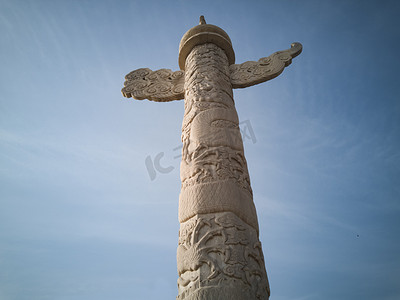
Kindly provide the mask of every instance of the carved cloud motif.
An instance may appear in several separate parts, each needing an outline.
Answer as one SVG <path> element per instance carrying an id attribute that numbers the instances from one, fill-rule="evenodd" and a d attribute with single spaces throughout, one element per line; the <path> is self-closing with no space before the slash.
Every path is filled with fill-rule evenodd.
<path id="1" fill-rule="evenodd" d="M 147 68 L 142 68 L 131 72 L 125 76 L 124 88 L 122 90 L 123 96 L 128 98 L 132 97 L 138 100 L 146 99 L 159 102 L 164 102 L 176 100 L 180 100 L 184 98 L 184 71 L 177 71 L 173 72 L 169 69 L 162 69 L 155 71 L 153 71 Z"/>
<path id="2" fill-rule="evenodd" d="M 241 64 L 236 64 L 230 65 L 230 74 L 232 86 L 234 88 L 243 88 L 258 84 L 272 79 L 278 76 L 283 72 L 284 68 L 290 65 L 293 58 L 300 54 L 302 50 L 302 45 L 299 43 L 292 43 L 290 49 L 276 52 L 268 57 L 261 58 L 257 62 L 253 61 L 245 62 Z"/>

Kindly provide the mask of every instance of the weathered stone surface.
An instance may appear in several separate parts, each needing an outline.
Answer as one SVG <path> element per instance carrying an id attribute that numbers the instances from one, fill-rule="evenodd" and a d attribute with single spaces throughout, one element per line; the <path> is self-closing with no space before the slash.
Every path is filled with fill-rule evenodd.
<path id="1" fill-rule="evenodd" d="M 182 184 L 179 199 L 179 217 L 180 227 L 177 253 L 178 279 L 178 300 L 204 300 L 208 299 L 229 300 L 264 300 L 269 298 L 270 290 L 260 241 L 258 235 L 259 228 L 239 126 L 239 121 L 233 99 L 233 88 L 242 88 L 260 83 L 276 77 L 290 64 L 292 59 L 301 53 L 302 47 L 300 43 L 293 43 L 290 49 L 277 52 L 256 62 L 252 61 L 234 65 L 235 57 L 230 37 L 220 27 L 205 24 L 205 20 L 201 17 L 200 24 L 189 30 L 182 38 L 179 51 L 179 63 L 181 70 L 175 72 L 165 69 L 154 71 L 146 68 L 133 71 L 126 76 L 125 86 L 122 90 L 123 96 L 162 102 L 184 99 L 185 109 L 182 127 L 182 158 L 180 175 Z"/>

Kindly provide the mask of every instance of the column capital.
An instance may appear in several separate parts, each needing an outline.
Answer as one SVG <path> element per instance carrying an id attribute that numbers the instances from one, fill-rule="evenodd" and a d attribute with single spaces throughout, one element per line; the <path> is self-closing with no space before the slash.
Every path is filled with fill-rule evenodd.
<path id="1" fill-rule="evenodd" d="M 200 24 L 188 30 L 183 36 L 180 43 L 179 48 L 179 66 L 181 70 L 185 70 L 185 62 L 187 57 L 190 52 L 195 46 L 207 43 L 212 43 L 216 45 L 222 49 L 226 53 L 230 65 L 235 63 L 235 54 L 232 45 L 232 43 L 228 35 L 224 30 L 217 26 L 209 24 L 206 24 L 203 15 L 200 18 Z"/>

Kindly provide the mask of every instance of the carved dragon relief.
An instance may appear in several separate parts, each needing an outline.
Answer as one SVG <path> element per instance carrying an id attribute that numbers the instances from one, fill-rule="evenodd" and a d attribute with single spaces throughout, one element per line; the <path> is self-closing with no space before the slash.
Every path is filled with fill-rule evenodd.
<path id="1" fill-rule="evenodd" d="M 233 100 L 232 88 L 242 88 L 272 79 L 280 74 L 302 50 L 301 44 L 294 42 L 289 50 L 275 52 L 268 57 L 262 58 L 257 62 L 251 61 L 240 64 L 229 65 L 227 58 L 223 50 L 214 44 L 204 44 L 196 46 L 187 57 L 186 71 L 173 71 L 165 69 L 154 71 L 147 68 L 138 69 L 128 74 L 122 92 L 125 97 L 132 97 L 139 100 L 146 99 L 162 102 L 185 99 L 185 113 L 182 128 L 182 139 L 183 143 L 181 173 L 182 189 L 202 183 L 234 180 L 240 188 L 252 194 L 246 161 L 243 152 L 243 147 L 238 124 L 238 119 Z"/>
<path id="2" fill-rule="evenodd" d="M 187 289 L 197 286 L 213 286 L 218 285 L 220 281 L 238 280 L 255 294 L 257 299 L 266 299 L 269 292 L 269 288 L 261 246 L 255 230 L 245 223 L 233 213 L 227 212 L 222 213 L 201 215 L 197 216 L 182 224 L 179 235 L 179 242 L 177 254 L 178 268 L 178 285 L 179 293 L 182 297 Z"/>
<path id="3" fill-rule="evenodd" d="M 179 64 L 182 70 L 174 72 L 166 68 L 154 71 L 147 68 L 138 69 L 126 75 L 122 95 L 140 100 L 147 99 L 152 101 L 163 102 L 185 99 L 184 103 L 185 109 L 182 128 L 181 192 L 179 198 L 179 217 L 180 227 L 177 253 L 178 279 L 178 292 L 177 300 L 214 299 L 268 299 L 270 292 L 261 245 L 258 235 L 258 224 L 239 125 L 233 97 L 233 89 L 251 86 L 277 77 L 303 49 L 300 43 L 293 43 L 290 49 L 276 52 L 257 61 L 250 61 L 234 65 L 234 52 L 228 35 L 221 29 L 213 25 L 207 26 L 203 17 L 199 25 L 188 31 L 182 39 L 179 54 Z"/>
<path id="4" fill-rule="evenodd" d="M 183 152 L 181 170 L 182 189 L 199 183 L 212 182 L 231 179 L 237 182 L 239 187 L 245 189 L 251 194 L 250 180 L 248 175 L 246 162 L 243 152 L 243 145 L 240 133 L 238 116 L 234 107 L 232 88 L 230 82 L 228 63 L 225 53 L 218 47 L 212 44 L 203 44 L 195 47 L 188 56 L 186 70 L 194 70 L 191 72 L 187 71 L 185 78 L 185 114 L 182 129 Z M 199 61 L 203 62 L 199 67 Z"/>
<path id="5" fill-rule="evenodd" d="M 125 76 L 124 88 L 122 90 L 123 96 L 128 98 L 132 97 L 138 100 L 146 99 L 159 102 L 164 102 L 184 99 L 185 95 L 184 84 L 185 86 L 185 72 L 182 70 L 173 72 L 169 69 L 162 69 L 155 71 L 146 68 L 142 68 L 131 72 Z M 292 59 L 300 54 L 303 46 L 299 43 L 292 43 L 290 49 L 276 52 L 269 56 L 262 58 L 256 62 L 254 61 L 248 61 L 241 64 L 234 64 L 229 66 L 230 82 L 233 88 L 244 88 L 273 79 L 281 74 L 285 68 L 291 64 Z M 207 57 L 204 57 L 202 62 L 207 64 Z M 202 80 L 202 77 L 195 80 Z"/>

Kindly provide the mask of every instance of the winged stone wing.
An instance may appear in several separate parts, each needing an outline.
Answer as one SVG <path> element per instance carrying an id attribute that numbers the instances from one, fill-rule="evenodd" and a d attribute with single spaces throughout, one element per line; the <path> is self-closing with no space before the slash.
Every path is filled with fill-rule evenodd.
<path id="1" fill-rule="evenodd" d="M 231 82 L 233 88 L 243 88 L 258 84 L 272 79 L 278 76 L 283 72 L 284 68 L 291 64 L 293 58 L 299 55 L 302 50 L 302 45 L 299 43 L 292 43 L 290 49 L 276 52 L 268 57 L 261 58 L 257 61 L 250 61 L 239 64 L 234 64 L 230 66 Z"/>
<path id="2" fill-rule="evenodd" d="M 176 100 L 180 100 L 184 98 L 184 71 L 177 71 L 173 72 L 169 69 L 162 69 L 155 71 L 153 71 L 147 68 L 142 68 L 131 72 L 125 76 L 124 88 L 122 88 L 122 92 L 123 96 L 128 98 L 132 97 L 138 100 L 148 99 L 148 100 L 160 102 L 164 102 Z"/>

